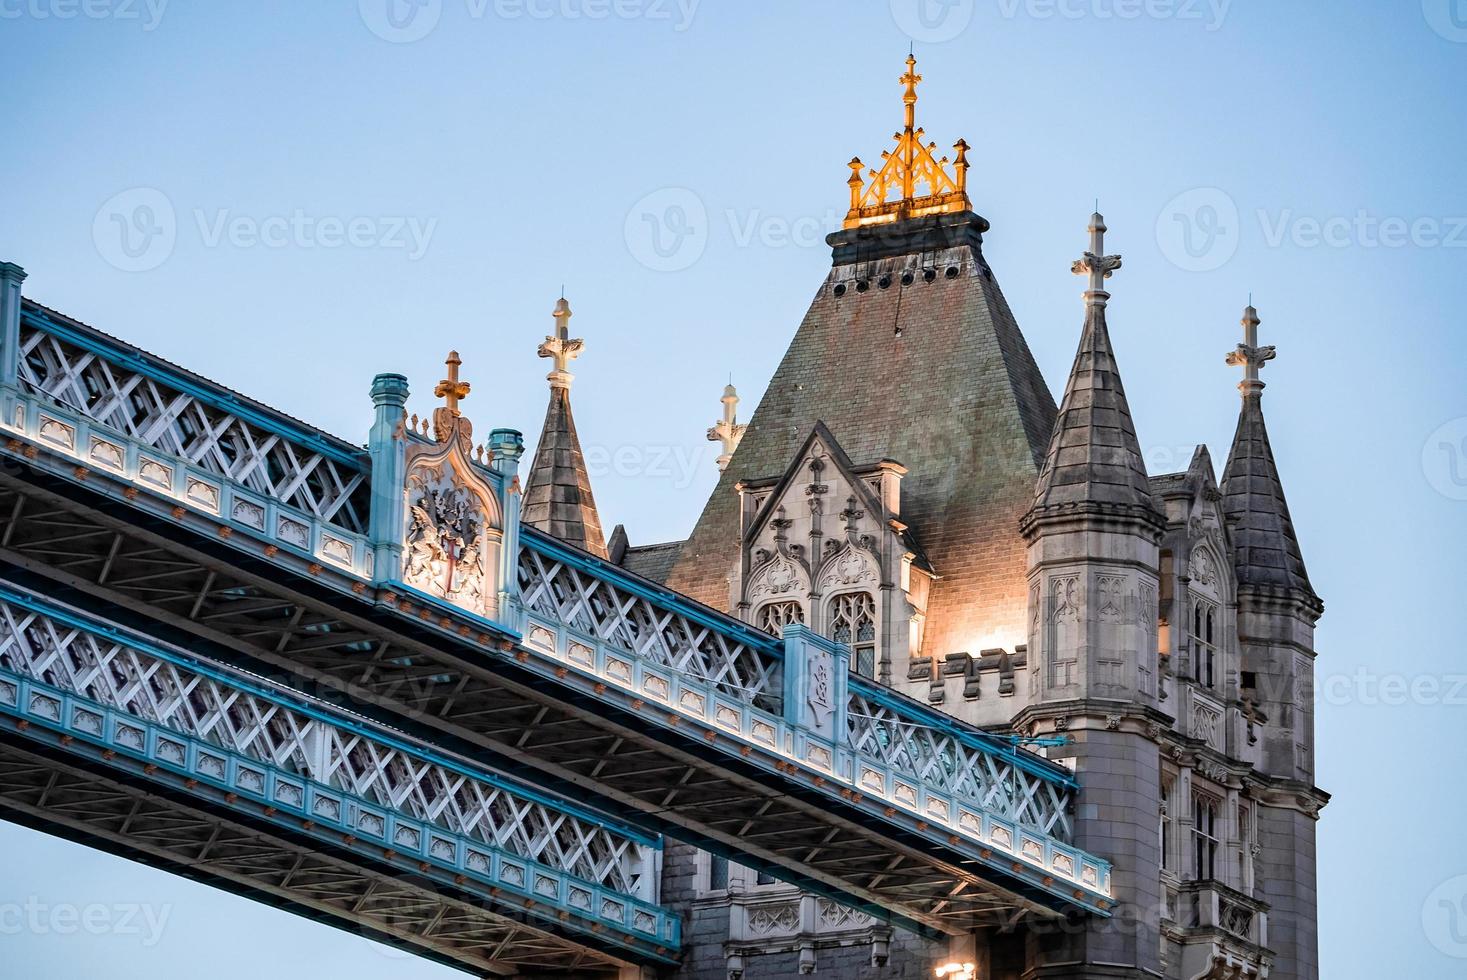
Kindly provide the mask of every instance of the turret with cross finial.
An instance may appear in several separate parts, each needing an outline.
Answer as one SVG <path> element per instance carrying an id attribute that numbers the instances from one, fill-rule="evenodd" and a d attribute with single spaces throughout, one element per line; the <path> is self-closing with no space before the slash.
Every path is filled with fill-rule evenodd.
<path id="1" fill-rule="evenodd" d="M 570 338 L 568 324 L 573 314 L 566 299 L 563 295 L 557 302 L 552 315 L 556 323 L 554 336 L 547 336 L 537 351 L 539 357 L 553 359 L 553 369 L 547 377 L 551 387 L 569 389 L 574 378 L 568 371 L 569 363 L 577 358 L 584 349 L 584 340 Z"/>
<path id="2" fill-rule="evenodd" d="M 1105 306 L 1110 294 L 1105 290 L 1105 283 L 1122 265 L 1121 255 L 1104 255 L 1104 236 L 1107 229 L 1102 215 L 1098 211 L 1093 213 L 1089 224 L 1090 246 L 1081 259 L 1075 261 L 1072 266 L 1072 272 L 1077 275 L 1087 275 L 1089 279 L 1085 296 L 1087 305 Z"/>
<path id="3" fill-rule="evenodd" d="M 1260 380 L 1260 369 L 1277 356 L 1276 348 L 1272 346 L 1258 346 L 1258 327 L 1261 322 L 1254 305 L 1246 306 L 1241 323 L 1244 328 L 1244 342 L 1227 355 L 1226 364 L 1244 367 L 1244 379 L 1239 385 L 1239 390 L 1245 398 L 1258 396 L 1266 384 Z"/>
<path id="4" fill-rule="evenodd" d="M 740 400 L 735 387 L 731 383 L 726 386 L 721 400 L 724 407 L 723 419 L 708 430 L 707 437 L 709 441 L 722 443 L 723 453 L 718 457 L 717 462 L 720 472 L 725 471 L 747 428 L 746 424 L 737 423 L 737 407 Z"/>

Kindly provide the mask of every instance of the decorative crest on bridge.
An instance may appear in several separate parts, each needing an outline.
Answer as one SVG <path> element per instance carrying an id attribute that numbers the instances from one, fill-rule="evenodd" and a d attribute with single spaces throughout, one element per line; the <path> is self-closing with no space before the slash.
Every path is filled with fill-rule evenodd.
<path id="1" fill-rule="evenodd" d="M 457 351 L 450 351 L 445 363 L 447 368 L 447 377 L 438 383 L 434 391 L 435 396 L 445 400 L 445 405 L 434 409 L 434 437 L 440 442 L 448 441 L 455 429 L 462 428 L 462 438 L 472 442 L 472 426 L 463 416 L 458 406 L 460 401 L 468 397 L 472 385 L 459 379 L 459 368 L 462 362 Z"/>
<path id="2" fill-rule="evenodd" d="M 883 167 L 869 170 L 870 184 L 864 182 L 862 172 L 865 166 L 857 156 L 849 164 L 852 174 L 848 182 L 851 194 L 851 207 L 844 224 L 847 229 L 935 214 L 971 211 L 971 203 L 966 191 L 969 145 L 961 138 L 954 146 L 956 157 L 950 174 L 948 157 L 935 158 L 936 142 L 922 143 L 926 131 L 915 126 L 916 87 L 923 79 L 916 71 L 916 58 L 909 55 L 906 73 L 900 80 L 904 87 L 905 125 L 902 131 L 893 135 L 897 143 L 895 151 L 883 151 Z M 920 185 L 926 190 L 921 197 L 916 192 Z"/>
<path id="3" fill-rule="evenodd" d="M 458 403 L 468 395 L 471 385 L 459 378 L 460 356 L 453 350 L 446 359 L 447 375 L 433 392 L 446 403 L 433 411 L 435 443 L 409 442 L 406 452 L 406 507 L 402 582 L 415 589 L 482 615 L 491 615 L 496 607 L 504 525 L 502 507 L 490 474 L 475 462 L 470 421 L 462 415 Z"/>

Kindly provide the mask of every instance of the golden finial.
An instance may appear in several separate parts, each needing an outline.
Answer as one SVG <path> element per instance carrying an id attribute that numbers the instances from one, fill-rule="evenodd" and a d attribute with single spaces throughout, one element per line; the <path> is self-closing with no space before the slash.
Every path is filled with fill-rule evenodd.
<path id="1" fill-rule="evenodd" d="M 471 387 L 469 383 L 459 379 L 459 368 L 462 362 L 457 351 L 450 351 L 445 363 L 447 367 L 447 377 L 438 383 L 434 391 L 435 396 L 445 399 L 445 406 L 435 409 L 433 418 L 435 437 L 439 442 L 446 442 L 456 422 L 463 417 L 458 407 L 460 401 L 468 397 Z"/>
<path id="2" fill-rule="evenodd" d="M 905 126 L 902 132 L 895 134 L 897 150 L 883 152 L 883 165 L 880 170 L 870 169 L 871 184 L 865 184 L 861 175 L 864 166 L 858 157 L 851 161 L 852 176 L 848 182 L 851 192 L 851 207 L 844 224 L 846 228 L 885 223 L 933 214 L 961 212 L 972 209 L 966 190 L 969 145 L 961 139 L 955 144 L 956 156 L 953 175 L 948 173 L 948 157 L 934 158 L 935 143 L 922 144 L 925 131 L 915 125 L 915 107 L 918 100 L 917 87 L 924 77 L 916 72 L 916 58 L 909 53 L 906 72 L 900 80 L 904 87 Z M 920 184 L 927 192 L 919 197 L 916 192 Z"/>

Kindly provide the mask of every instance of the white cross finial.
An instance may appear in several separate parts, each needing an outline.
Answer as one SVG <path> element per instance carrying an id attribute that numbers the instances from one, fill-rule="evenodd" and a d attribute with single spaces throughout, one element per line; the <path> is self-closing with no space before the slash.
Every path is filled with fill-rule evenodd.
<path id="1" fill-rule="evenodd" d="M 1277 355 L 1275 346 L 1258 346 L 1258 327 L 1261 322 L 1256 310 L 1251 304 L 1246 308 L 1241 322 L 1244 328 L 1244 342 L 1227 355 L 1226 364 L 1244 367 L 1244 379 L 1238 386 L 1245 398 L 1260 393 L 1265 386 L 1260 377 L 1260 372 L 1267 362 L 1274 359 Z"/>
<path id="2" fill-rule="evenodd" d="M 1087 304 L 1104 306 L 1110 295 L 1105 289 L 1105 280 L 1110 278 L 1122 265 L 1121 255 L 1104 255 L 1104 236 L 1107 229 L 1101 214 L 1097 212 L 1093 214 L 1089 225 L 1090 247 L 1083 257 L 1072 264 L 1072 273 L 1089 276 L 1088 290 L 1085 294 Z"/>
<path id="3" fill-rule="evenodd" d="M 537 351 L 539 357 L 552 359 L 554 368 L 547 378 L 552 388 L 569 388 L 574 376 L 568 372 L 569 363 L 580 355 L 584 348 L 584 341 L 580 339 L 571 339 L 569 335 L 569 320 L 573 314 L 567 300 L 562 296 L 557 302 L 553 314 L 556 323 L 555 334 L 546 338 Z"/>
<path id="4" fill-rule="evenodd" d="M 734 386 L 730 383 L 724 390 L 724 394 L 721 400 L 724 407 L 724 418 L 708 430 L 707 437 L 709 441 L 721 442 L 723 451 L 716 461 L 721 473 L 726 469 L 748 426 L 737 422 L 737 406 L 740 400 Z"/>

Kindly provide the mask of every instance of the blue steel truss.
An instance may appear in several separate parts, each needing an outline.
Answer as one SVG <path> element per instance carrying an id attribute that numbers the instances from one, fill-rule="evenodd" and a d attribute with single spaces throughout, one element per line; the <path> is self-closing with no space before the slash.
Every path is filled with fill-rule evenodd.
<path id="1" fill-rule="evenodd" d="M 509 603 L 499 623 L 414 593 L 372 568 L 372 544 L 362 532 L 368 515 L 359 500 L 368 477 L 365 456 L 348 446 L 37 307 L 26 306 L 22 320 L 22 389 L 9 397 L 7 450 L 34 459 L 42 448 L 72 468 L 70 478 L 85 481 L 94 473 L 124 486 L 124 497 L 154 516 L 193 526 L 206 518 L 233 547 L 270 558 L 282 551 L 304 558 L 323 584 L 361 595 L 372 594 L 390 613 L 477 641 L 493 654 L 509 654 L 558 681 L 575 671 L 598 686 L 621 689 L 648 719 L 669 729 L 686 720 L 700 724 L 711 746 L 745 756 L 758 749 L 796 786 L 867 805 L 875 818 L 913 827 L 962 862 L 978 860 L 1087 910 L 1105 913 L 1111 896 L 1109 863 L 1069 845 L 1076 782 L 1069 771 L 879 685 L 854 676 L 838 711 L 842 721 L 837 736 L 825 739 L 802 726 L 784 701 L 786 645 L 764 633 L 527 528 L 521 530 L 517 582 L 507 584 Z"/>
<path id="2" fill-rule="evenodd" d="M 239 807 L 297 832 L 383 847 L 400 861 L 437 868 L 458 880 L 524 900 L 545 919 L 576 922 L 614 944 L 661 946 L 665 962 L 680 945 L 680 919 L 645 897 L 655 893 L 651 852 L 661 849 L 656 839 L 487 772 L 409 744 L 400 738 L 267 685 L 152 644 L 8 586 L 0 585 L 0 712 L 115 756 L 119 755 L 226 794 Z"/>

